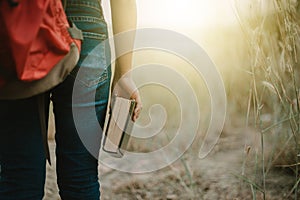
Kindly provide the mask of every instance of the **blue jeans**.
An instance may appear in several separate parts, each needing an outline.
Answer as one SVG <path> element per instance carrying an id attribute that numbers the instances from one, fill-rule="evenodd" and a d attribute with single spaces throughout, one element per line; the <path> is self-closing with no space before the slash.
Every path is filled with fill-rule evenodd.
<path id="1" fill-rule="evenodd" d="M 53 100 L 53 111 L 55 116 L 56 132 L 55 138 L 57 147 L 56 146 L 57 179 L 60 195 L 63 200 L 98 200 L 100 196 L 98 177 L 98 161 L 83 143 L 78 134 L 78 127 L 79 125 L 81 134 L 87 134 L 90 139 L 94 141 L 94 149 L 99 149 L 102 135 L 101 132 L 96 131 L 99 124 L 103 128 L 108 99 L 111 74 L 110 64 L 109 48 L 106 44 L 102 44 L 101 41 L 106 38 L 107 32 L 105 23 L 101 17 L 101 9 L 98 0 L 91 0 L 87 1 L 79 0 L 68 0 L 67 14 L 72 17 L 76 25 L 84 31 L 84 41 L 82 45 L 81 57 L 76 67 L 63 83 L 58 86 L 51 91 L 48 101 Z M 45 172 L 45 165 L 46 161 L 42 138 L 38 108 L 37 97 L 30 97 L 32 98 L 17 100 L 0 100 L 0 200 L 41 200 L 44 194 Z M 76 103 L 76 109 L 79 110 L 83 117 L 79 123 L 75 124 L 72 112 Z M 76 93 L 73 95 L 75 81 L 78 83 Z M 97 20 L 95 22 L 85 22 L 89 19 Z M 99 24 L 99 20 L 104 22 Z M 90 120 L 96 118 L 97 120 Z"/>

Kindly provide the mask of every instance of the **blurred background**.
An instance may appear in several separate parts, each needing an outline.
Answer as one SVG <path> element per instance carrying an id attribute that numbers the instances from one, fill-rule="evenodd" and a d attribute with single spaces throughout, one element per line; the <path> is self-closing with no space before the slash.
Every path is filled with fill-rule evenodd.
<path id="1" fill-rule="evenodd" d="M 154 172 L 143 174 L 130 174 L 118 171 L 101 164 L 100 175 L 103 199 L 296 199 L 300 199 L 299 184 L 300 146 L 299 57 L 300 9 L 298 0 L 150 0 L 137 0 L 138 28 L 161 28 L 175 31 L 188 37 L 201 46 L 215 64 L 223 80 L 227 97 L 227 111 L 225 123 L 219 142 L 209 156 L 203 159 L 198 158 L 199 150 L 208 127 L 211 115 L 210 96 L 204 80 L 193 68 L 190 64 L 178 56 L 167 52 L 156 50 L 142 50 L 134 53 L 134 67 L 157 64 L 167 66 L 170 72 L 155 71 L 135 76 L 136 81 L 140 82 L 147 77 L 155 77 L 159 72 L 166 76 L 172 76 L 171 71 L 181 75 L 181 80 L 174 78 L 174 86 L 180 91 L 186 91 L 184 82 L 189 84 L 197 99 L 198 105 L 182 104 L 178 100 L 175 93 L 158 84 L 147 85 L 140 88 L 144 108 L 135 130 L 152 134 L 157 131 L 156 135 L 146 139 L 133 138 L 130 142 L 130 150 L 136 152 L 151 152 L 168 144 L 174 137 L 181 123 L 195 123 L 191 119 L 200 113 L 198 128 L 192 131 L 193 124 L 187 127 L 181 134 L 186 134 L 187 138 L 196 130 L 197 136 L 185 154 L 169 166 Z M 53 168 L 48 167 L 47 187 L 45 192 L 50 196 L 44 198 L 56 197 Z M 103 9 L 111 32 L 109 0 L 103 0 Z M 191 108 L 195 111 L 182 116 L 183 110 Z M 50 140 L 53 140 L 53 124 L 50 123 Z M 179 150 L 185 150 L 179 145 Z"/>

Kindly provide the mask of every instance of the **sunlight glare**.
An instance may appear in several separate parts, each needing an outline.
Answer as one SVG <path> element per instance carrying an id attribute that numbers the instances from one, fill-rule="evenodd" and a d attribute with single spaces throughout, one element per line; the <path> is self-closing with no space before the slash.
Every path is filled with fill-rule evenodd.
<path id="1" fill-rule="evenodd" d="M 153 0 L 138 0 L 138 7 L 139 25 L 141 26 L 170 27 L 182 27 L 180 28 L 189 27 L 205 27 L 217 24 L 223 24 L 234 23 L 235 17 L 231 7 L 230 0 L 222 0 L 224 1 L 216 0 Z"/>

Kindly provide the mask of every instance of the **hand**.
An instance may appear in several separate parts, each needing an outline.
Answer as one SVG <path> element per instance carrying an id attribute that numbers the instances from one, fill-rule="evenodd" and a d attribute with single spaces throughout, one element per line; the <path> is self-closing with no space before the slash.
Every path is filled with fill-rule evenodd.
<path id="1" fill-rule="evenodd" d="M 135 84 L 131 77 L 127 76 L 124 76 L 120 78 L 117 83 L 113 82 L 112 94 L 116 96 L 125 97 L 123 98 L 131 99 L 136 101 L 136 104 L 133 115 L 132 120 L 135 122 L 138 118 L 142 109 L 142 103 L 138 89 Z"/>
<path id="2" fill-rule="evenodd" d="M 130 99 L 132 99 L 136 101 L 136 104 L 134 112 L 132 119 L 135 122 L 138 118 L 142 109 L 142 102 L 140 97 L 139 92 L 138 90 L 135 90 L 131 96 Z"/>

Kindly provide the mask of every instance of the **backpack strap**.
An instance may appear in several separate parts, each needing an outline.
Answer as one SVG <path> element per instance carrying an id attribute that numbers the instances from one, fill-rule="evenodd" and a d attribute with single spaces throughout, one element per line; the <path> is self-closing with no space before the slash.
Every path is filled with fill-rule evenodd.
<path id="1" fill-rule="evenodd" d="M 47 98 L 49 94 L 48 92 L 45 93 L 39 94 L 37 97 L 38 108 L 40 123 L 42 136 L 43 144 L 44 149 L 46 158 L 48 161 L 51 166 L 51 161 L 49 148 L 48 141 L 48 117 L 45 117 L 49 115 L 49 98 Z"/>
<path id="2" fill-rule="evenodd" d="M 83 35 L 81 30 L 77 28 L 75 24 L 70 20 L 68 20 L 70 25 L 70 28 L 69 26 L 68 31 L 70 35 L 73 39 L 77 39 L 82 41 L 83 39 Z"/>
<path id="3" fill-rule="evenodd" d="M 77 27 L 67 16 L 68 20 L 70 27 L 69 26 L 68 31 L 70 35 L 73 39 L 77 39 L 82 41 L 83 39 L 83 35 L 81 30 L 77 28 Z M 67 0 L 61 0 L 64 10 L 66 11 L 67 4 Z"/>

